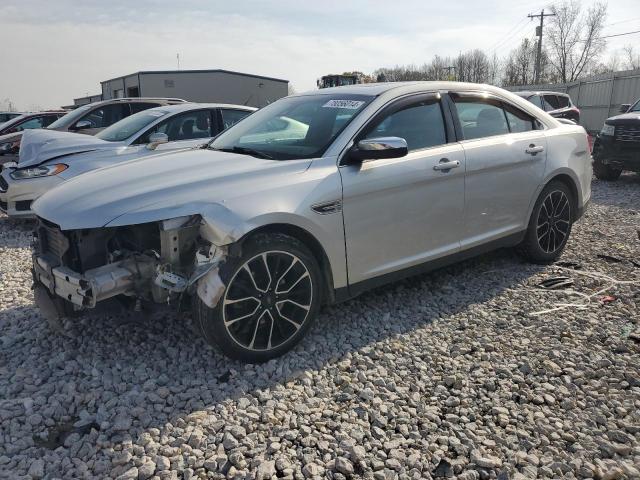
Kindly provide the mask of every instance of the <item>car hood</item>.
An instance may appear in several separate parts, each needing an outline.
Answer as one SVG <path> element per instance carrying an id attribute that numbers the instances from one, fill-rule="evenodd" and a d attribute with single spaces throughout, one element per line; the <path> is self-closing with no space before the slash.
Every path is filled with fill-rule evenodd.
<path id="1" fill-rule="evenodd" d="M 56 224 L 63 230 L 83 229 L 144 223 L 195 214 L 208 215 L 227 211 L 223 204 L 228 200 L 245 192 L 268 186 L 273 189 L 290 180 L 290 175 L 305 172 L 312 160 L 294 160 L 282 161 L 261 159 L 245 155 L 199 149 L 146 157 L 92 171 L 69 180 L 46 193 L 33 204 L 33 209 L 38 216 Z"/>
<path id="2" fill-rule="evenodd" d="M 631 112 L 627 113 L 608 118 L 604 123 L 612 125 L 631 124 L 640 124 L 640 112 Z"/>
<path id="3" fill-rule="evenodd" d="M 101 150 L 114 150 L 123 146 L 123 142 L 109 142 L 92 136 L 75 133 L 44 129 L 30 130 L 25 131 L 21 142 L 18 163 L 19 167 L 24 167 L 38 165 L 48 160 L 56 158 L 90 151 Z"/>

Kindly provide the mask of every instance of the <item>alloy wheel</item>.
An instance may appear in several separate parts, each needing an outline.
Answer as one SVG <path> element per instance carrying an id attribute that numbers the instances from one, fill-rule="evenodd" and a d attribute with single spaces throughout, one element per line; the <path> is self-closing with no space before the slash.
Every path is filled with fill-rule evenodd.
<path id="1" fill-rule="evenodd" d="M 307 267 L 301 259 L 291 253 L 283 251 L 267 251 L 251 258 L 240 267 L 230 281 L 223 300 L 222 311 L 224 325 L 232 339 L 244 348 L 255 351 L 266 351 L 280 346 L 296 334 L 308 318 L 313 299 L 313 288 L 312 279 Z"/>
<path id="2" fill-rule="evenodd" d="M 564 192 L 560 190 L 556 190 L 549 193 L 545 198 L 540 208 L 537 220 L 536 232 L 539 246 L 545 253 L 554 253 L 563 246 L 569 232 L 571 224 L 571 208 L 569 200 Z"/>

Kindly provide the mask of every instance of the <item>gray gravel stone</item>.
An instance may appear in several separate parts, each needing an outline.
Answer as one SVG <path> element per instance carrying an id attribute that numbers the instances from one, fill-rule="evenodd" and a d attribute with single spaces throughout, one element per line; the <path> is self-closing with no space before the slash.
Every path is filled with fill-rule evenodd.
<path id="1" fill-rule="evenodd" d="M 356 299 L 322 309 L 318 322 L 301 345 L 285 356 L 262 365 L 241 365 L 213 352 L 200 337 L 189 315 L 168 309 L 139 313 L 106 307 L 62 322 L 62 333 L 51 332 L 33 304 L 30 268 L 31 225 L 0 218 L 0 471 L 9 478 L 120 478 L 161 480 L 243 478 L 424 479 L 434 478 L 483 479 L 583 478 L 640 479 L 640 305 L 639 284 L 614 284 L 605 292 L 616 300 L 602 303 L 600 295 L 584 308 L 566 308 L 548 314 L 531 315 L 561 304 L 581 302 L 585 298 L 565 291 L 539 290 L 540 281 L 560 274 L 574 280 L 572 290 L 589 295 L 609 285 L 603 275 L 619 280 L 640 281 L 640 272 L 630 261 L 640 259 L 640 175 L 623 175 L 618 182 L 593 182 L 593 201 L 584 218 L 575 226 L 561 265 L 531 266 L 510 251 L 502 251 L 375 290 Z M 620 258 L 620 263 L 600 258 L 599 253 Z"/>

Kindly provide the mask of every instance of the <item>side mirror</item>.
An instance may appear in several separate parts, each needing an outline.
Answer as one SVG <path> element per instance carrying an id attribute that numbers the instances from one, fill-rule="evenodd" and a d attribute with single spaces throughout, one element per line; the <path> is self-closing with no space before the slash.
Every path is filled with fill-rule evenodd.
<path id="1" fill-rule="evenodd" d="M 91 122 L 87 120 L 80 120 L 73 126 L 73 130 L 82 130 L 92 128 L 93 126 L 92 122 Z"/>
<path id="2" fill-rule="evenodd" d="M 405 139 L 397 137 L 378 137 L 380 138 L 365 139 L 360 141 L 349 151 L 346 164 L 353 164 L 360 163 L 367 160 L 398 158 L 408 155 L 408 146 Z"/>
<path id="3" fill-rule="evenodd" d="M 631 104 L 621 104 L 620 109 L 620 113 L 627 113 L 629 109 L 631 106 Z"/>
<path id="4" fill-rule="evenodd" d="M 168 143 L 169 139 L 167 134 L 163 133 L 155 132 L 157 133 L 152 133 L 149 137 L 149 142 L 147 145 L 147 149 L 151 150 L 155 150 L 160 144 Z"/>

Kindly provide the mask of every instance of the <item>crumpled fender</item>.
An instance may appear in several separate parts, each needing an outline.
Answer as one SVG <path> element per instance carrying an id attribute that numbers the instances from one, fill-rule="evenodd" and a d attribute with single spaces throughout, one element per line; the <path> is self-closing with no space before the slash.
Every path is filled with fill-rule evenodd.
<path id="1" fill-rule="evenodd" d="M 227 245 L 240 239 L 244 233 L 252 229 L 252 225 L 220 203 L 208 203 L 192 202 L 180 205 L 145 208 L 126 213 L 110 221 L 105 227 L 125 226 L 172 219 L 186 216 L 201 215 L 203 222 L 200 232 L 202 237 L 217 246 Z"/>

